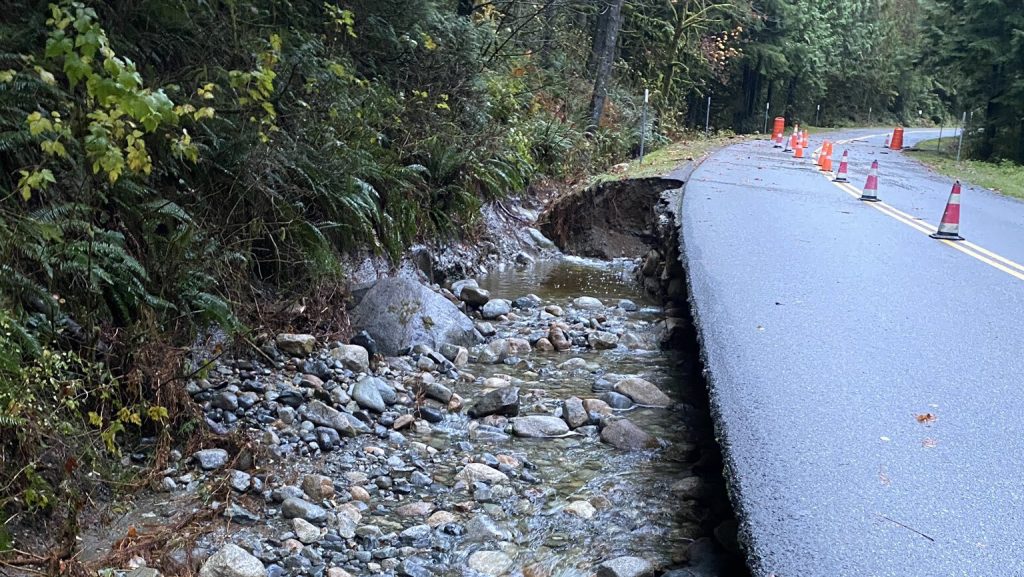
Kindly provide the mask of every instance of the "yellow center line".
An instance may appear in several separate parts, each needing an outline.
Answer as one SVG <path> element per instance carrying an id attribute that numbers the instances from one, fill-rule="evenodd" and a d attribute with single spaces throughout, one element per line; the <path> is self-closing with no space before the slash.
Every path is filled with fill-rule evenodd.
<path id="1" fill-rule="evenodd" d="M 954 241 L 939 239 L 943 243 L 961 252 L 1012 276 L 1020 280 L 1024 280 L 1024 266 L 1014 261 L 968 241 Z M 924 234 L 930 235 L 937 230 L 935 226 L 883 202 L 879 201 L 868 203 L 871 207 L 888 216 Z M 856 198 L 860 198 L 864 192 L 848 182 L 834 182 L 832 172 L 821 171 L 822 176 L 838 188 Z M 858 140 L 863 140 L 880 135 L 870 135 L 853 139 L 836 141 L 837 144 L 843 144 Z M 820 146 L 813 151 L 812 156 L 816 156 L 822 150 Z"/>

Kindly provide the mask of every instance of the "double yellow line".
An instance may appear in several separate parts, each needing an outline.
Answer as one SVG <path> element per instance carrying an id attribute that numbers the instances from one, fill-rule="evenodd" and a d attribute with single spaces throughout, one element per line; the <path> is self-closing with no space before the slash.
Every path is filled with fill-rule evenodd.
<path id="1" fill-rule="evenodd" d="M 939 240 L 941 242 L 959 251 L 1020 280 L 1024 280 L 1024 266 L 1016 262 L 968 241 L 961 241 Z M 881 201 L 865 203 L 882 213 L 927 235 L 934 233 L 937 227 L 917 218 Z M 828 172 L 822 172 L 824 176 L 837 187 L 855 198 L 861 198 L 862 190 L 847 182 L 836 182 L 832 180 L 832 174 Z M 857 140 L 864 140 L 878 135 L 871 135 L 863 137 L 835 142 L 840 145 Z M 812 155 L 817 155 L 820 150 L 820 146 Z"/>

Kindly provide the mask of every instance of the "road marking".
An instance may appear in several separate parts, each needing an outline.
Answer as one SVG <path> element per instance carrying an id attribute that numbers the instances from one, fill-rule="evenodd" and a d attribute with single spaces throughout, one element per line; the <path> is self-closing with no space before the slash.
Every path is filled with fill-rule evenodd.
<path id="1" fill-rule="evenodd" d="M 943 243 L 961 252 L 1012 276 L 1020 280 L 1024 280 L 1024 265 L 1002 256 L 969 241 L 954 241 L 939 239 Z M 930 235 L 938 228 L 923 220 L 906 213 L 882 201 L 866 203 L 880 212 L 918 231 Z M 832 172 L 818 171 L 828 180 L 839 189 L 858 199 L 863 195 L 862 191 L 848 182 L 834 182 Z M 844 144 L 855 141 L 864 140 L 878 136 L 883 136 L 887 133 L 879 135 L 871 135 L 850 139 L 836 141 L 836 144 Z M 812 157 L 820 153 L 821 145 L 812 152 Z"/>

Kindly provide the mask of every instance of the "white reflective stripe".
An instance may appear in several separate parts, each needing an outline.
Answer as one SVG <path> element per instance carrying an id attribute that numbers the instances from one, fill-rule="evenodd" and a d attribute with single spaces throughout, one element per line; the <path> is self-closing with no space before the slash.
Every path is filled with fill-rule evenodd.
<path id="1" fill-rule="evenodd" d="M 938 232 L 943 233 L 957 234 L 959 226 L 958 223 L 948 223 L 942 222 L 938 227 Z"/>
<path id="2" fill-rule="evenodd" d="M 952 194 L 947 204 L 954 205 L 959 205 L 960 203 L 960 195 L 958 194 Z"/>

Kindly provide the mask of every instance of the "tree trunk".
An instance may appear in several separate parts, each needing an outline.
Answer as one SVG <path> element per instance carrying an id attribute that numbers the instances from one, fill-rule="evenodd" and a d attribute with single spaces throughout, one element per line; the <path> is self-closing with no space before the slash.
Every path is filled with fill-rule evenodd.
<path id="1" fill-rule="evenodd" d="M 609 81 L 616 50 L 617 36 L 621 23 L 621 11 L 625 0 L 610 0 L 610 4 L 604 15 L 605 22 L 604 29 L 604 39 L 601 45 L 601 50 L 597 57 L 597 63 L 591 107 L 590 125 L 587 130 L 590 134 L 594 133 L 599 125 L 606 100 Z M 598 29 L 602 28 L 599 23 Z"/>
<path id="2" fill-rule="evenodd" d="M 684 24 L 687 17 L 690 1 L 685 0 L 681 9 L 677 9 L 676 14 L 676 20 L 672 38 L 667 52 L 668 56 L 666 66 L 663 72 L 662 87 L 661 91 L 662 95 L 662 101 L 666 103 L 670 102 L 670 98 L 672 86 L 674 79 L 676 63 L 679 57 L 679 44 L 685 31 Z"/>
<path id="3" fill-rule="evenodd" d="M 588 59 L 588 71 L 596 76 L 601 56 L 604 52 L 604 47 L 607 40 L 607 31 L 608 19 L 611 9 L 611 5 L 617 0 L 598 0 L 597 4 L 598 8 L 598 12 L 594 27 L 592 39 L 592 49 Z"/>
<path id="4" fill-rule="evenodd" d="M 555 40 L 554 26 L 557 16 L 558 0 L 548 0 L 548 4 L 543 8 L 543 26 L 542 43 L 540 49 L 540 62 L 543 69 L 551 69 L 552 59 L 552 46 Z"/>

